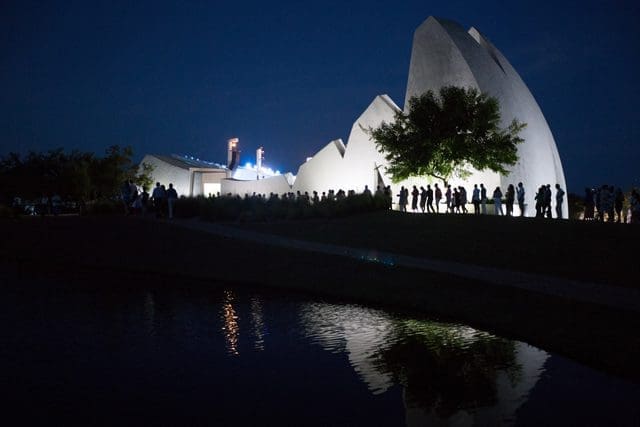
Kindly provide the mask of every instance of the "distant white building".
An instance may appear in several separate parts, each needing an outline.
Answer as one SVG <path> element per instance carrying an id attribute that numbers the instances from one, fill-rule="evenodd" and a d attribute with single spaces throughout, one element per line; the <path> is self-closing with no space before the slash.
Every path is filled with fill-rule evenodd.
<path id="1" fill-rule="evenodd" d="M 181 196 L 216 195 L 221 192 L 221 181 L 229 175 L 230 171 L 224 166 L 214 163 L 175 154 L 169 156 L 148 154 L 143 158 L 141 163 L 146 163 L 153 166 L 152 176 L 154 183 L 158 182 L 168 187 L 168 183 L 172 183 L 177 192 Z"/>

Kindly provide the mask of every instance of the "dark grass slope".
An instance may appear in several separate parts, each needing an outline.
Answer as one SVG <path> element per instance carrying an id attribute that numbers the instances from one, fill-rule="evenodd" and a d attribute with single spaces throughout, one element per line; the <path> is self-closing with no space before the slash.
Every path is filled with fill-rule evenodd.
<path id="1" fill-rule="evenodd" d="M 629 287 L 640 287 L 640 264 L 637 253 L 640 248 L 640 227 L 624 224 L 526 218 L 513 218 L 490 216 L 456 215 L 411 215 L 388 211 L 374 213 L 329 220 L 310 220 L 293 223 L 251 223 L 234 225 L 257 231 L 316 241 L 381 250 L 409 255 L 429 257 L 472 264 L 524 271 L 598 283 Z"/>
<path id="2" fill-rule="evenodd" d="M 640 368 L 637 363 L 640 356 L 640 316 L 634 313 L 456 278 L 443 274 L 379 265 L 333 256 L 300 252 L 217 237 L 176 227 L 168 223 L 117 217 L 69 217 L 65 218 L 34 218 L 0 221 L 0 231 L 3 237 L 0 247 L 0 268 L 3 274 L 14 277 L 33 276 L 68 279 L 69 285 L 89 289 L 96 286 L 112 288 L 116 292 L 121 288 L 140 287 L 146 289 L 157 287 L 215 287 L 247 284 L 255 286 L 287 289 L 350 301 L 415 311 L 444 320 L 462 322 L 535 345 L 618 375 L 640 381 Z M 426 251 L 430 245 L 401 236 L 417 224 L 422 227 L 434 219 L 389 214 L 327 222 L 291 224 L 301 233 L 318 233 L 316 238 L 335 239 L 342 232 L 346 243 L 360 244 L 375 239 L 387 250 L 393 242 L 405 251 Z M 457 243 L 447 250 L 460 256 L 472 246 Z M 467 218 L 437 218 L 437 222 L 454 224 Z M 507 223 L 488 218 L 477 222 L 486 226 Z M 384 232 L 374 230 L 375 224 L 402 228 Z M 357 230 L 354 223 L 368 222 L 369 233 Z M 500 249 L 496 256 L 509 253 L 509 249 Z M 429 231 L 414 234 L 416 240 Z M 449 234 L 431 231 L 435 237 Z M 261 228 L 285 226 L 270 224 Z"/>

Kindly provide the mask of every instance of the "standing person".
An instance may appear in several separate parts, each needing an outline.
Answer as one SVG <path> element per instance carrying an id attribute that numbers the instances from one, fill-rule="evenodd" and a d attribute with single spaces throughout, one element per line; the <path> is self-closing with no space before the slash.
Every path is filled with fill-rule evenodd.
<path id="1" fill-rule="evenodd" d="M 139 193 L 137 185 L 132 181 L 134 180 L 129 180 L 130 196 L 130 198 L 131 202 L 136 201 L 134 200 L 138 197 Z"/>
<path id="2" fill-rule="evenodd" d="M 452 196 L 451 185 L 448 185 L 445 193 L 447 209 L 447 212 L 449 212 L 453 213 L 452 200 Z"/>
<path id="3" fill-rule="evenodd" d="M 562 219 L 562 205 L 564 198 L 565 193 L 561 188 L 559 184 L 555 184 L 556 192 L 556 211 L 557 217 L 558 219 Z"/>
<path id="4" fill-rule="evenodd" d="M 398 205 L 399 203 L 399 210 L 402 212 L 406 212 L 407 198 L 405 194 L 405 190 L 404 186 L 402 186 L 400 192 L 397 196 L 398 196 L 399 200 Z"/>
<path id="5" fill-rule="evenodd" d="M 392 210 L 392 193 L 391 188 L 388 184 L 384 189 L 384 196 L 389 210 Z"/>
<path id="6" fill-rule="evenodd" d="M 547 184 L 545 188 L 544 197 L 544 207 L 543 205 L 544 210 L 543 214 L 546 214 L 547 219 L 548 218 L 552 218 L 551 207 L 552 192 L 551 189 L 550 184 Z"/>
<path id="7" fill-rule="evenodd" d="M 622 223 L 622 211 L 625 198 L 621 188 L 617 188 L 615 195 L 615 209 L 617 216 L 617 221 L 618 223 Z"/>
<path id="8" fill-rule="evenodd" d="M 594 200 L 594 192 L 591 188 L 587 187 L 585 189 L 584 205 L 585 209 L 584 214 L 584 220 L 593 220 L 594 216 L 594 209 L 595 205 Z"/>
<path id="9" fill-rule="evenodd" d="M 608 203 L 608 211 L 607 209 L 608 217 L 608 222 L 614 222 L 615 218 L 614 219 L 615 199 L 614 188 L 611 184 L 611 186 L 608 186 L 608 193 L 609 191 L 608 198 L 609 202 Z"/>
<path id="10" fill-rule="evenodd" d="M 636 189 L 632 189 L 631 193 L 630 202 L 630 207 L 631 213 L 630 224 L 640 224 L 640 193 Z"/>
<path id="11" fill-rule="evenodd" d="M 141 201 L 137 199 L 139 198 L 138 189 L 136 184 L 134 184 L 133 180 L 129 180 L 130 198 L 130 202 L 131 212 L 136 213 L 138 213 L 141 209 Z"/>
<path id="12" fill-rule="evenodd" d="M 474 184 L 474 188 L 472 194 L 472 202 L 474 206 L 474 212 L 475 216 L 480 214 L 480 191 L 477 184 Z"/>
<path id="13" fill-rule="evenodd" d="M 431 185 L 427 185 L 427 192 L 426 190 L 427 196 L 427 212 L 435 213 L 433 206 L 434 193 L 430 186 Z"/>
<path id="14" fill-rule="evenodd" d="M 602 189 L 601 187 L 593 189 L 594 195 L 594 201 L 595 207 L 597 214 L 596 219 L 602 221 L 604 220 L 604 216 L 602 212 Z"/>
<path id="15" fill-rule="evenodd" d="M 420 208 L 423 214 L 424 212 L 425 214 L 425 209 L 427 198 L 427 191 L 421 185 L 420 190 Z"/>
<path id="16" fill-rule="evenodd" d="M 157 182 L 155 187 L 152 193 L 153 205 L 156 216 L 156 218 L 160 218 L 163 214 L 163 209 L 165 194 L 165 192 L 159 182 Z"/>
<path id="17" fill-rule="evenodd" d="M 468 212 L 466 208 L 466 205 L 468 201 L 467 198 L 467 194 L 466 189 L 462 186 L 459 187 L 460 195 L 460 206 L 462 210 L 462 213 L 467 214 Z"/>
<path id="18" fill-rule="evenodd" d="M 148 210 L 149 194 L 146 187 L 143 187 L 142 191 L 140 195 L 141 203 L 141 207 L 142 215 L 145 216 Z"/>
<path id="19" fill-rule="evenodd" d="M 605 216 L 610 210 L 610 206 L 613 202 L 609 199 L 609 192 L 608 185 L 602 185 L 599 192 L 600 194 L 600 203 L 601 209 L 600 207 L 599 217 L 600 221 L 605 222 Z M 609 220 L 611 218 L 606 218 Z"/>
<path id="20" fill-rule="evenodd" d="M 503 195 L 501 191 L 500 187 L 496 187 L 496 188 L 493 193 L 494 207 L 496 216 L 497 215 L 504 215 L 502 208 L 502 197 Z"/>
<path id="21" fill-rule="evenodd" d="M 509 216 L 513 216 L 513 207 L 515 199 L 515 189 L 513 185 L 514 184 L 510 184 L 506 192 L 506 215 Z"/>
<path id="22" fill-rule="evenodd" d="M 484 216 L 487 212 L 486 208 L 487 196 L 487 191 L 484 185 L 481 182 L 480 187 L 480 193 L 481 211 Z"/>
<path id="23" fill-rule="evenodd" d="M 453 207 L 452 212 L 454 208 L 455 209 L 455 213 L 460 213 L 460 204 L 461 200 L 460 197 L 460 193 L 458 190 L 458 188 L 454 188 L 453 197 Z"/>
<path id="24" fill-rule="evenodd" d="M 536 206 L 536 218 L 544 218 L 544 200 L 546 191 L 546 187 L 544 185 L 540 187 L 539 186 L 538 192 L 537 192 L 535 197 L 536 203 L 535 208 Z"/>
<path id="25" fill-rule="evenodd" d="M 409 191 L 408 187 L 404 189 L 404 193 L 405 207 L 404 211 L 406 212 L 407 211 L 406 206 L 408 204 L 409 196 Z"/>
<path id="26" fill-rule="evenodd" d="M 517 196 L 517 200 L 519 207 L 520 212 L 520 216 L 523 217 L 525 213 L 525 191 L 522 182 L 519 182 L 516 189 Z"/>
<path id="27" fill-rule="evenodd" d="M 168 206 L 169 219 L 173 218 L 174 205 L 176 200 L 178 199 L 178 195 L 175 189 L 174 188 L 172 183 L 169 183 L 169 188 L 166 193 L 167 200 Z"/>
<path id="28" fill-rule="evenodd" d="M 418 200 L 419 192 L 416 186 L 414 185 L 411 193 L 412 197 L 412 210 L 414 213 L 417 212 L 418 208 Z"/>
<path id="29" fill-rule="evenodd" d="M 163 194 L 162 204 L 162 208 L 163 216 L 167 213 L 167 209 L 168 205 L 167 200 L 167 190 L 165 186 L 166 185 L 161 185 L 161 189 Z"/>
<path id="30" fill-rule="evenodd" d="M 439 213 L 439 205 L 441 200 L 443 196 L 441 189 L 439 188 L 437 182 L 435 185 L 435 204 L 436 212 Z"/>

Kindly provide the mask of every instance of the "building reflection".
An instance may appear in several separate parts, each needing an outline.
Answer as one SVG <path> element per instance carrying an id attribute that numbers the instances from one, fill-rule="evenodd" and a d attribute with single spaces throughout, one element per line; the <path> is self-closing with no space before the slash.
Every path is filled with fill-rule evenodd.
<path id="1" fill-rule="evenodd" d="M 264 336 L 265 325 L 263 315 L 263 308 L 261 300 L 256 296 L 251 298 L 250 308 L 251 306 L 251 318 L 254 337 L 254 349 L 258 351 L 263 351 L 265 347 Z"/>
<path id="2" fill-rule="evenodd" d="M 224 295 L 222 309 L 222 315 L 223 325 L 222 329 L 225 337 L 227 351 L 233 355 L 239 355 L 239 330 L 238 317 L 234 308 L 233 303 L 235 299 L 234 293 L 230 290 L 225 290 Z"/>
<path id="3" fill-rule="evenodd" d="M 320 303 L 311 303 L 305 305 L 301 313 L 301 324 L 308 338 L 326 350 L 335 353 L 346 352 L 351 365 L 362 380 L 375 395 L 385 392 L 393 383 L 391 376 L 380 371 L 375 364 L 375 354 L 385 343 L 392 328 L 392 322 L 384 312 L 355 306 L 344 306 Z"/>
<path id="4" fill-rule="evenodd" d="M 501 423 L 508 424 L 514 422 L 516 410 L 528 399 L 528 395 L 539 379 L 549 354 L 526 344 L 505 339 L 468 327 L 415 319 L 397 318 L 380 311 L 360 307 L 325 304 L 308 304 L 301 311 L 301 324 L 308 338 L 330 352 L 346 352 L 355 371 L 374 394 L 384 393 L 391 385 L 402 385 L 407 425 L 465 425 Z"/>

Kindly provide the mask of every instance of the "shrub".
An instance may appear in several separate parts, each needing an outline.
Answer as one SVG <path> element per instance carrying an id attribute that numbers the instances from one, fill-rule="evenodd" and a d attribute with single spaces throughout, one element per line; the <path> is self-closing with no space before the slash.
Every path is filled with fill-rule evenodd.
<path id="1" fill-rule="evenodd" d="M 98 199 L 86 204 L 83 214 L 88 215 L 107 215 L 122 214 L 124 209 L 121 201 L 113 199 Z"/>
<path id="2" fill-rule="evenodd" d="M 3 205 L 0 204 L 0 218 L 4 219 L 9 218 L 14 218 L 18 217 L 17 213 L 16 212 L 13 208 Z"/>
<path id="3" fill-rule="evenodd" d="M 329 218 L 349 215 L 376 210 L 387 209 L 387 199 L 374 199 L 370 195 L 360 194 L 354 194 L 339 200 L 326 200 L 312 203 L 305 197 L 296 198 L 292 195 L 284 197 L 273 197 L 266 199 L 259 197 L 243 197 L 230 195 L 212 198 L 201 197 L 182 197 L 176 203 L 174 211 L 176 216 L 180 218 L 192 218 L 196 216 L 209 221 L 232 221 L 253 222 L 283 220 L 294 220 L 320 217 Z"/>

